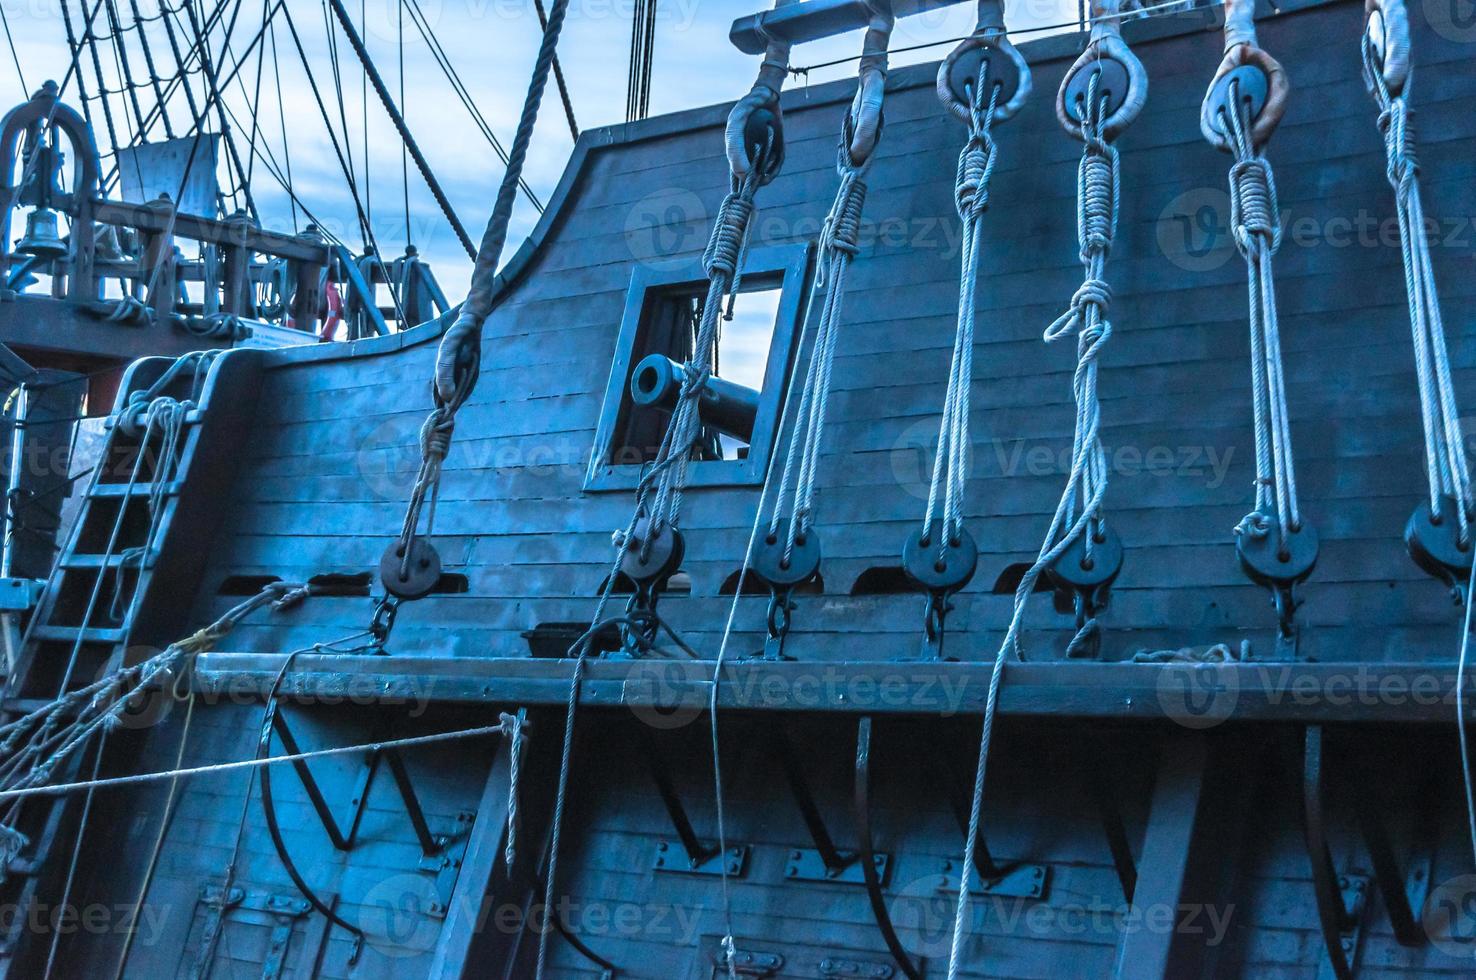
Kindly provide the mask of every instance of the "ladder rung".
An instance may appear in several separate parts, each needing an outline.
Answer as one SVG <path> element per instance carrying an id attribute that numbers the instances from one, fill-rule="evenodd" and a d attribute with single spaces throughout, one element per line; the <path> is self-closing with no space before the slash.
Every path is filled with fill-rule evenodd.
<path id="1" fill-rule="evenodd" d="M 114 568 L 123 563 L 124 556 L 120 553 L 110 555 L 73 553 L 65 555 L 57 562 L 60 567 L 66 569 L 93 569 L 101 567 Z M 129 567 L 137 568 L 141 567 L 146 568 L 153 567 L 155 552 L 151 549 L 140 566 L 136 558 L 129 561 Z"/>
<path id="2" fill-rule="evenodd" d="M 125 639 L 127 631 L 121 628 L 99 628 L 95 627 L 84 629 L 70 626 L 48 625 L 36 626 L 32 633 L 34 639 L 45 641 L 75 641 L 80 636 L 84 642 L 107 643 L 118 643 Z"/>
<path id="3" fill-rule="evenodd" d="M 88 496 L 97 497 L 148 496 L 151 492 L 152 484 L 143 482 L 133 484 L 123 483 L 101 483 L 92 488 Z M 167 482 L 164 486 L 165 495 L 176 495 L 180 489 L 180 481 L 175 480 Z"/>

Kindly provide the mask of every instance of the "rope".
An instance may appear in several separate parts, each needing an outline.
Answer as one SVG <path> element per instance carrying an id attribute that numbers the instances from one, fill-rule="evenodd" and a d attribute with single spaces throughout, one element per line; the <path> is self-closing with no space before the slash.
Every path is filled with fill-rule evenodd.
<path id="1" fill-rule="evenodd" d="M 998 84 L 988 86 L 987 96 L 984 83 L 989 61 L 981 62 L 980 76 L 970 88 L 969 136 L 959 155 L 955 183 L 955 205 L 962 222 L 961 253 L 962 257 L 955 339 L 923 524 L 923 540 L 930 540 L 934 521 L 941 516 L 945 533 L 935 537 L 942 555 L 950 539 L 956 540 L 963 527 L 962 509 L 968 462 L 970 395 L 975 323 L 975 299 L 982 242 L 982 221 L 989 204 L 989 187 L 998 152 L 992 134 L 1000 88 Z"/>
<path id="2" fill-rule="evenodd" d="M 519 802 L 520 773 L 524 744 L 525 712 L 520 711 L 516 714 L 500 713 L 499 718 L 500 731 L 507 740 L 509 756 L 509 792 L 506 822 L 505 864 L 509 870 L 515 865 L 517 837 L 520 826 Z"/>
<path id="3" fill-rule="evenodd" d="M 1282 241 L 1274 177 L 1270 164 L 1252 143 L 1249 109 L 1239 97 L 1237 82 L 1231 81 L 1227 101 L 1236 111 L 1221 113 L 1235 161 L 1229 172 L 1232 232 L 1238 250 L 1246 262 L 1249 296 L 1249 318 L 1257 473 L 1255 509 L 1239 523 L 1235 533 L 1260 538 L 1271 532 L 1270 515 L 1274 515 L 1279 544 L 1284 548 L 1291 533 L 1301 527 L 1287 407 L 1272 259 Z"/>
<path id="4" fill-rule="evenodd" d="M 570 94 L 560 60 L 555 56 L 552 64 L 552 68 L 572 139 L 577 143 L 580 134 Z M 543 0 L 534 0 L 534 6 L 539 18 L 541 29 L 546 32 L 548 28 L 548 18 Z"/>
<path id="5" fill-rule="evenodd" d="M 1430 250 L 1419 182 L 1419 171 L 1406 88 L 1393 93 L 1384 75 L 1382 59 L 1368 33 L 1364 35 L 1362 49 L 1366 78 L 1371 80 L 1373 93 L 1380 110 L 1377 124 L 1384 137 L 1387 160 L 1386 176 L 1394 191 L 1420 400 L 1431 513 L 1436 520 L 1442 516 L 1443 496 L 1455 500 L 1462 545 L 1471 542 L 1472 486 L 1451 375 L 1451 366 Z"/>
<path id="6" fill-rule="evenodd" d="M 889 42 L 894 22 L 889 12 L 874 19 L 868 32 L 854 100 L 845 114 L 835 160 L 840 184 L 819 236 L 819 254 L 814 281 L 815 292 L 827 290 L 811 344 L 810 357 L 796 414 L 796 418 L 768 528 L 769 540 L 776 542 L 789 500 L 793 503 L 782 561 L 787 564 L 798 541 L 808 533 L 813 523 L 813 497 L 828 401 L 847 273 L 859 249 L 861 221 L 867 188 L 864 177 L 880 136 Z"/>
<path id="7" fill-rule="evenodd" d="M 368 753 L 501 734 L 501 723 L 432 734 L 320 749 L 303 752 L 248 759 L 198 766 L 57 784 L 42 784 L 13 789 L 0 790 L 0 800 L 11 800 L 37 796 L 59 796 L 99 788 L 114 788 L 217 773 L 359 753 Z"/>
<path id="8" fill-rule="evenodd" d="M 944 533 L 936 535 L 941 556 L 950 540 L 962 532 L 962 500 L 966 475 L 969 438 L 969 403 L 975 318 L 975 299 L 982 235 L 982 219 L 989 203 L 989 185 L 996 158 L 996 147 L 991 134 L 1001 85 L 991 84 L 986 98 L 984 87 L 990 59 L 982 59 L 980 73 L 969 94 L 969 136 L 960 154 L 956 175 L 956 206 L 962 222 L 962 259 L 956 336 L 927 505 L 923 521 L 923 541 L 929 540 L 942 488 Z M 950 948 L 948 979 L 957 980 L 960 963 L 982 804 L 987 759 L 1005 658 L 1003 646 L 991 672 L 972 796 L 972 802 Z M 1001 29 L 985 31 L 984 38 L 996 39 L 1004 36 Z"/>
<path id="9" fill-rule="evenodd" d="M 1097 98 L 1098 74 L 1088 84 L 1088 108 L 1082 120 L 1083 151 L 1078 169 L 1077 224 L 1084 281 L 1073 296 L 1069 308 L 1046 328 L 1043 339 L 1050 344 L 1077 335 L 1077 362 L 1072 381 L 1076 412 L 1070 473 L 1038 555 L 1016 588 L 1012 616 L 999 652 L 1001 658 L 1012 652 L 1021 659 L 1020 636 L 1026 606 L 1040 575 L 1085 533 L 1086 554 L 1090 555 L 1095 530 L 1102 523 L 1101 505 L 1107 486 L 1107 466 L 1100 438 L 1100 403 L 1097 386 L 1099 354 L 1113 331 L 1107 313 L 1112 291 L 1105 277 L 1105 267 L 1118 223 L 1120 192 L 1118 151 L 1105 136 L 1102 128 L 1107 116 L 1107 97 Z M 1088 619 L 1071 643 L 1081 643 L 1097 624 Z"/>
<path id="10" fill-rule="evenodd" d="M 1476 563 L 1473 564 L 1468 582 L 1455 690 L 1455 696 L 1463 787 L 1467 812 L 1467 827 L 1474 855 L 1476 855 L 1476 785 L 1474 785 L 1468 740 L 1464 690 L 1468 660 L 1469 645 L 1473 622 L 1471 592 L 1476 588 Z"/>

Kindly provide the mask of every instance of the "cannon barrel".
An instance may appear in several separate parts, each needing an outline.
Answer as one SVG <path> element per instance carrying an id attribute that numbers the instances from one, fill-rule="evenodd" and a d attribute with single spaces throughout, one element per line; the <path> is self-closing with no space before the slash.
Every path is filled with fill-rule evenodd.
<path id="1" fill-rule="evenodd" d="M 699 414 L 703 423 L 727 435 L 747 442 L 751 441 L 759 400 L 758 391 L 713 375 L 709 377 L 700 395 Z M 632 399 L 636 405 L 655 407 L 668 411 L 675 409 L 686 373 L 684 366 L 659 353 L 647 356 L 638 363 L 632 375 L 630 386 Z"/>

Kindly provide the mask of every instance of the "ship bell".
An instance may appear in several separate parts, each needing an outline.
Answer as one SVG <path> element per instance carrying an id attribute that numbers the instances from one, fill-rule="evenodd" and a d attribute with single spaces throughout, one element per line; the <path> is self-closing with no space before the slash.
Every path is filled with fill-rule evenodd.
<path id="1" fill-rule="evenodd" d="M 36 208 L 27 215 L 25 233 L 16 246 L 15 252 L 51 259 L 60 258 L 68 254 L 68 247 L 59 234 L 58 217 L 56 212 L 48 208 Z"/>

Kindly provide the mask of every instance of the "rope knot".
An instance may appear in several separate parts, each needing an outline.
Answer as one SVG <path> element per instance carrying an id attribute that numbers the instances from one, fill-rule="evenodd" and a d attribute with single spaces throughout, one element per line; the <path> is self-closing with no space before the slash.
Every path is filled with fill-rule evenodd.
<path id="1" fill-rule="evenodd" d="M 1235 535 L 1243 535 L 1253 540 L 1262 540 L 1270 534 L 1273 525 L 1269 516 L 1261 511 L 1252 511 L 1244 516 L 1234 529 Z"/>
<path id="2" fill-rule="evenodd" d="M 863 208 L 867 192 L 866 182 L 849 175 L 842 183 L 832 210 L 826 220 L 821 236 L 822 248 L 837 250 L 853 256 L 859 251 L 860 230 Z"/>
<path id="3" fill-rule="evenodd" d="M 1117 208 L 1117 174 L 1115 150 L 1103 143 L 1106 152 L 1089 152 L 1084 154 L 1081 163 L 1079 196 L 1080 218 L 1079 234 L 1082 260 L 1087 262 L 1093 255 L 1106 253 L 1110 248 L 1115 232 Z"/>
<path id="4" fill-rule="evenodd" d="M 436 407 L 427 417 L 421 428 L 420 437 L 421 452 L 423 460 L 442 461 L 448 455 L 454 432 L 455 422 L 452 414 Z"/>
<path id="5" fill-rule="evenodd" d="M 1231 222 L 1237 246 L 1244 257 L 1253 258 L 1268 246 L 1273 254 L 1280 245 L 1281 231 L 1274 181 L 1269 164 L 1263 157 L 1256 156 L 1238 161 L 1230 170 Z"/>
<path id="6" fill-rule="evenodd" d="M 1081 331 L 1083 346 L 1088 348 L 1102 341 L 1111 331 L 1105 318 L 1112 296 L 1110 284 L 1101 278 L 1087 278 L 1073 295 L 1068 310 L 1050 324 L 1042 337 L 1048 343 L 1057 341 L 1077 331 Z M 1087 314 L 1090 308 L 1096 311 L 1095 319 Z"/>
<path id="7" fill-rule="evenodd" d="M 720 208 L 704 258 L 704 267 L 710 276 L 720 274 L 731 276 L 737 271 L 748 224 L 754 210 L 752 198 L 737 191 L 726 196 Z"/>
<path id="8" fill-rule="evenodd" d="M 995 145 L 986 137 L 982 139 L 976 138 L 970 140 L 960 155 L 956 184 L 956 205 L 960 217 L 966 220 L 981 214 L 987 210 L 989 201 L 989 181 L 995 158 Z"/>

